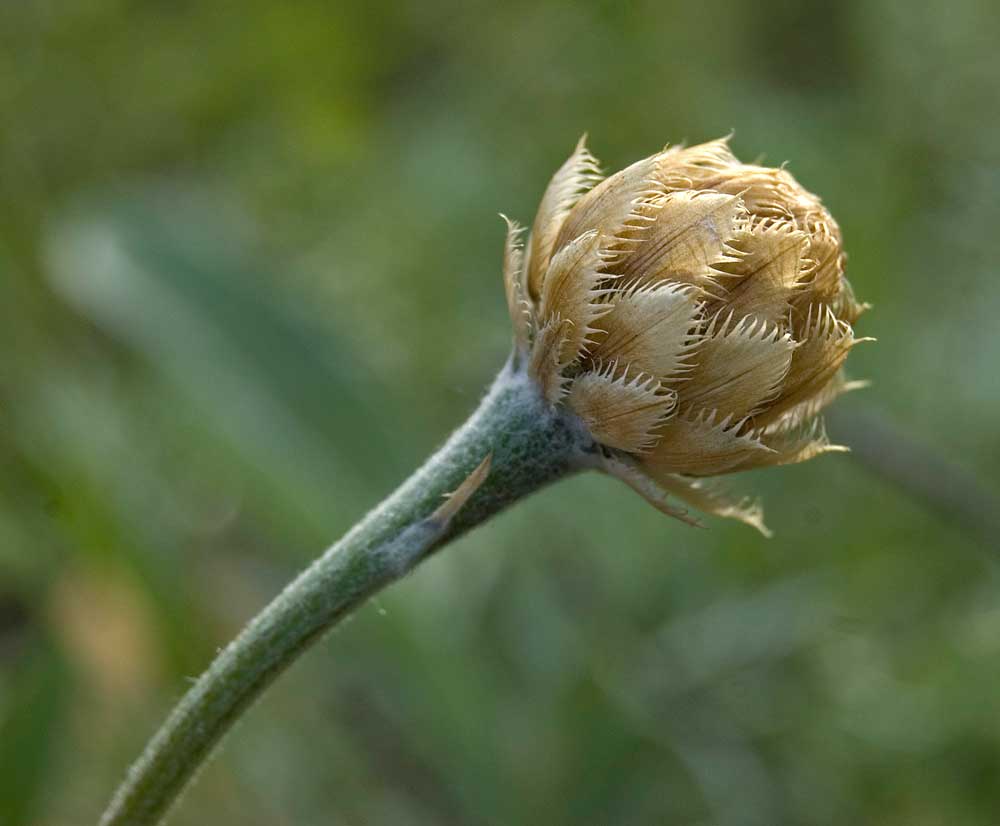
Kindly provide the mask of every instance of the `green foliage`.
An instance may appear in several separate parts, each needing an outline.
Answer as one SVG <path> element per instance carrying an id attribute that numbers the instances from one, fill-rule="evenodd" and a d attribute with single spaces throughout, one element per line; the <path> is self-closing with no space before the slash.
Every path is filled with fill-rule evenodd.
<path id="1" fill-rule="evenodd" d="M 946 471 L 999 480 L 996 226 L 1000 225 L 1000 71 L 1000 19 L 988 4 L 812 3 L 174 3 L 75 0 L 2 4 L 0 29 L 0 607 L 0 663 L 0 824 L 93 822 L 121 774 L 190 678 L 291 576 L 401 480 L 467 415 L 506 356 L 510 337 L 499 276 L 503 229 L 498 210 L 527 222 L 547 179 L 583 131 L 611 169 L 670 140 L 704 141 L 734 129 L 738 155 L 784 160 L 844 226 L 851 282 L 876 307 L 857 326 L 881 341 L 852 355 L 852 373 L 876 384 L 840 405 L 845 433 L 879 417 L 905 436 L 906 455 L 890 442 L 736 482 L 763 495 L 775 540 L 715 520 L 705 532 L 670 522 L 612 481 L 592 475 L 559 484 L 465 539 L 361 612 L 274 687 L 185 799 L 174 823 L 421 824 L 455 823 L 993 824 L 998 809 L 1000 601 L 989 519 L 944 518 L 934 504 L 955 498 Z"/>

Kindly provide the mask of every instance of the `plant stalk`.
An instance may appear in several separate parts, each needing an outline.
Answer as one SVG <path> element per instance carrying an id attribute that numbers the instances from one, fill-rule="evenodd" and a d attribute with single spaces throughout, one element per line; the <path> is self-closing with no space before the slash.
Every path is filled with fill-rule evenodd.
<path id="1" fill-rule="evenodd" d="M 546 405 L 534 383 L 508 363 L 471 417 L 419 470 L 287 586 L 220 654 L 184 696 L 129 771 L 99 823 L 103 826 L 144 826 L 159 822 L 225 734 L 269 684 L 311 644 L 376 592 L 406 574 L 437 549 L 533 491 L 583 466 L 593 445 L 578 423 Z M 467 502 L 445 522 L 433 517 L 441 504 L 490 453 L 492 457 L 489 474 Z"/>

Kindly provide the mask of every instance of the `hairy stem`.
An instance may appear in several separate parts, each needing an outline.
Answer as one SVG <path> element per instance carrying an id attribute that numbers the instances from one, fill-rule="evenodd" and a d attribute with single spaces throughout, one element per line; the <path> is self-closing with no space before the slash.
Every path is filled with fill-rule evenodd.
<path id="1" fill-rule="evenodd" d="M 578 427 L 546 406 L 532 381 L 508 367 L 503 370 L 475 413 L 427 462 L 383 502 L 293 581 L 227 646 L 181 700 L 128 773 L 101 820 L 102 826 L 135 826 L 158 823 L 223 736 L 266 687 L 312 643 L 375 592 L 409 572 L 429 554 L 517 500 L 579 467 L 588 442 Z M 446 495 L 457 488 L 488 454 L 493 454 L 489 475 L 464 506 L 445 522 L 431 517 Z"/>

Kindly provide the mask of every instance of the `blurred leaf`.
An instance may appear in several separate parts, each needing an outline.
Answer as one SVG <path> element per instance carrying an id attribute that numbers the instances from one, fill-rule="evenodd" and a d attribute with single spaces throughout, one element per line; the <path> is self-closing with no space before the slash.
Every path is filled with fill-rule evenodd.
<path id="1" fill-rule="evenodd" d="M 338 354 L 303 318 L 292 319 L 281 300 L 219 234 L 223 224 L 191 215 L 193 193 L 160 202 L 151 194 L 126 201 L 112 201 L 104 219 L 92 217 L 103 210 L 94 204 L 66 223 L 53 239 L 54 285 L 81 310 L 144 356 L 207 417 L 217 437 L 255 468 L 270 500 L 315 529 L 315 535 L 326 541 L 338 514 L 356 513 L 361 505 L 355 476 L 381 472 L 383 453 L 397 451 L 407 434 L 396 426 L 383 392 L 370 381 L 345 343 Z M 374 431 L 384 434 L 377 445 L 351 434 Z"/>
<path id="2" fill-rule="evenodd" d="M 52 770 L 53 749 L 65 743 L 66 733 L 64 729 L 66 702 L 73 689 L 70 674 L 58 651 L 50 641 L 37 637 L 24 658 L 11 670 L 0 670 L 0 793 L 0 823 L 4 826 L 22 826 L 31 822 L 38 803 L 49 801 L 59 782 Z"/>

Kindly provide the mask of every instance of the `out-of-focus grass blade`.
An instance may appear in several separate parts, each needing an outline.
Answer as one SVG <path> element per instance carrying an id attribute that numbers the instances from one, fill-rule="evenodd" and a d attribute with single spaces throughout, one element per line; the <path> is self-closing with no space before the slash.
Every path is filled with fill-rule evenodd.
<path id="1" fill-rule="evenodd" d="M 834 409 L 828 416 L 833 437 L 851 447 L 853 457 L 867 469 L 891 483 L 908 496 L 954 524 L 968 534 L 978 537 L 983 546 L 992 551 L 997 548 L 997 538 L 1000 534 L 1000 494 L 994 485 L 979 477 L 966 466 L 946 456 L 942 452 L 905 431 L 900 423 L 892 421 L 886 414 L 871 406 L 852 405 L 849 409 Z"/>
<path id="2" fill-rule="evenodd" d="M 190 203 L 174 199 L 166 209 L 152 197 L 115 200 L 70 214 L 56 229 L 51 242 L 52 282 L 58 292 L 105 330 L 147 358 L 185 397 L 194 400 L 215 433 L 269 480 L 268 492 L 325 535 L 339 506 L 353 513 L 370 500 L 365 483 L 386 465 L 381 456 L 403 442 L 404 431 L 390 420 L 384 391 L 369 380 L 348 344 L 331 355 L 329 338 L 307 328 L 303 319 L 293 318 L 282 298 L 234 251 L 239 242 L 226 243 L 225 223 L 204 215 L 192 216 Z M 380 433 L 377 445 L 369 434 Z"/>
<path id="3" fill-rule="evenodd" d="M 71 690 L 69 670 L 55 646 L 48 640 L 33 640 L 29 656 L 10 674 L 0 670 L 0 826 L 21 826 L 30 822 L 37 805 L 43 801 L 44 784 L 54 781 L 50 773 L 50 759 L 63 722 L 65 702 Z"/>

